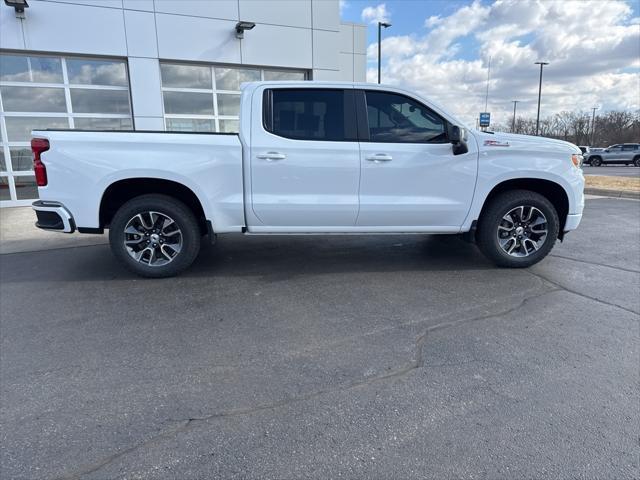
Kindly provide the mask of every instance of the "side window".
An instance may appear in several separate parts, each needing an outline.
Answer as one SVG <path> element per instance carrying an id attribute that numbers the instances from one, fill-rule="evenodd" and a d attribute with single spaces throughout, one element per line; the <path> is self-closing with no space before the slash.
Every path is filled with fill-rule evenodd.
<path id="1" fill-rule="evenodd" d="M 632 151 L 638 148 L 636 147 L 638 146 L 630 145 L 624 145 L 622 148 L 623 151 Z"/>
<path id="2" fill-rule="evenodd" d="M 408 97 L 388 92 L 366 91 L 366 98 L 368 122 L 370 141 L 374 142 L 397 143 L 442 143 L 447 142 L 447 122 L 427 107 Z"/>
<path id="3" fill-rule="evenodd" d="M 355 136 L 344 133 L 346 125 L 345 118 L 349 113 L 345 107 L 346 92 L 342 90 L 307 89 L 272 89 L 270 102 L 265 102 L 265 108 L 270 109 L 270 115 L 266 114 L 265 123 L 265 129 L 276 135 L 292 139 L 320 141 L 348 141 Z"/>
<path id="4" fill-rule="evenodd" d="M 622 151 L 622 146 L 618 145 L 616 145 L 611 147 L 608 149 L 612 152 L 618 152 Z"/>

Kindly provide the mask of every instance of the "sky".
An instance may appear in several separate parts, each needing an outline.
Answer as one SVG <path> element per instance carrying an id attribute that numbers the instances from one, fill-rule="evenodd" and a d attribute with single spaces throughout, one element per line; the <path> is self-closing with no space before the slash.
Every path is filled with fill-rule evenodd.
<path id="1" fill-rule="evenodd" d="M 474 125 L 479 112 L 485 111 L 488 70 L 491 63 L 487 111 L 491 112 L 492 124 L 510 124 L 513 114 L 513 100 L 518 100 L 517 115 L 535 117 L 537 107 L 539 68 L 535 61 L 550 62 L 544 67 L 541 109 L 541 118 L 563 111 L 590 111 L 597 106 L 600 112 L 615 110 L 640 111 L 640 0 L 447 0 L 386 0 L 381 2 L 362 0 L 340 0 L 341 20 L 368 24 L 368 48 L 367 81 L 377 82 L 377 21 L 392 22 L 392 27 L 382 30 L 382 82 L 412 89 L 446 107 L 470 125 Z"/>

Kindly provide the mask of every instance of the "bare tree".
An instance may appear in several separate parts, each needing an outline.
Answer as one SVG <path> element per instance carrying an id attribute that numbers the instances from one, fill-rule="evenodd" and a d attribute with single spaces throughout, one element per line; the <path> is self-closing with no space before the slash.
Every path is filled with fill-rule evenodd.
<path id="1" fill-rule="evenodd" d="M 569 112 L 564 111 L 540 121 L 540 135 L 546 137 L 560 139 L 579 145 L 592 145 L 592 134 L 594 134 L 593 146 L 607 146 L 618 143 L 629 143 L 640 142 L 640 112 L 616 111 L 610 111 L 596 117 L 595 125 L 592 125 L 590 113 L 582 111 Z M 529 135 L 535 135 L 535 118 L 516 117 L 515 133 Z M 493 125 L 494 131 L 511 132 L 511 125 Z"/>

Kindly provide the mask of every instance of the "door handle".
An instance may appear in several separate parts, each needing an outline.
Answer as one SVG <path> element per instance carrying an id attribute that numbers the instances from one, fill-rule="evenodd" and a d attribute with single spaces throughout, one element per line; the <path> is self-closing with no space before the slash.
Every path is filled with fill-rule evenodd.
<path id="1" fill-rule="evenodd" d="M 369 161 L 378 162 L 387 162 L 392 160 L 392 156 L 387 154 L 379 153 L 377 154 L 370 155 L 364 158 Z"/>
<path id="2" fill-rule="evenodd" d="M 265 152 L 267 153 L 262 153 L 257 155 L 257 158 L 266 160 L 270 161 L 274 161 L 286 159 L 286 155 L 278 152 Z"/>

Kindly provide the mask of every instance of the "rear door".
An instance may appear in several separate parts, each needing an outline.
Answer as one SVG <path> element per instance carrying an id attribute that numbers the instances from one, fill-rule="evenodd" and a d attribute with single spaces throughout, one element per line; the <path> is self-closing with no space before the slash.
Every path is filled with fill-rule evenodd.
<path id="1" fill-rule="evenodd" d="M 605 162 L 610 163 L 617 163 L 622 161 L 622 145 L 614 145 L 607 149 L 608 150 L 604 155 Z"/>
<path id="2" fill-rule="evenodd" d="M 259 227 L 278 227 L 276 231 L 308 231 L 329 230 L 333 227 L 354 226 L 358 210 L 358 190 L 360 175 L 359 143 L 357 139 L 354 92 L 352 88 L 273 88 L 257 91 L 255 95 L 261 95 L 261 103 L 252 102 L 263 107 L 262 112 L 252 112 L 251 148 L 251 199 L 252 211 L 260 223 Z"/>
<path id="3" fill-rule="evenodd" d="M 361 91 L 358 101 L 361 106 L 366 102 L 366 131 L 361 145 L 361 166 L 360 209 L 357 226 L 420 227 L 406 230 L 427 229 L 455 231 L 463 223 L 471 204 L 476 180 L 478 151 L 475 141 L 469 139 L 469 153 L 454 155 L 448 137 L 449 123 L 433 110 L 420 102 L 402 94 L 379 90 Z"/>

